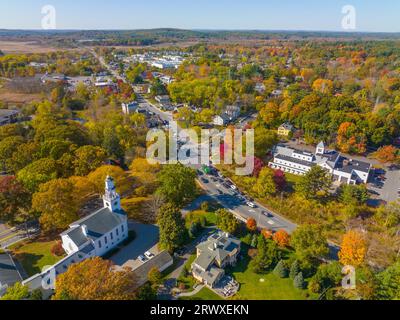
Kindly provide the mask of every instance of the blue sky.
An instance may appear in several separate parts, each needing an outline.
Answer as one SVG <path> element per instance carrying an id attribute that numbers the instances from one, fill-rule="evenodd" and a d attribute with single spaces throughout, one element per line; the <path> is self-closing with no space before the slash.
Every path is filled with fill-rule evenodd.
<path id="1" fill-rule="evenodd" d="M 343 5 L 353 5 L 356 9 L 357 16 L 356 31 L 393 32 L 400 32 L 400 1 L 396 0 L 185 0 L 46 0 L 0 0 L 0 29 L 40 29 L 42 16 L 40 11 L 43 5 L 52 4 L 57 10 L 57 29 L 142 29 L 164 27 L 169 27 L 189 29 L 248 29 L 271 30 L 324 30 L 341 31 L 342 11 Z"/>

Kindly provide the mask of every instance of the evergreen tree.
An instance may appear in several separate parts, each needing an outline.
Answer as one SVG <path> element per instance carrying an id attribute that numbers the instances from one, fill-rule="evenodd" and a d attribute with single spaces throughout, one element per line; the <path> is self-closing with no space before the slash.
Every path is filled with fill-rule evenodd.
<path id="1" fill-rule="evenodd" d="M 304 278 L 302 272 L 301 272 L 297 274 L 293 281 L 294 286 L 299 289 L 304 289 L 305 285 Z"/>
<path id="2" fill-rule="evenodd" d="M 280 260 L 278 264 L 276 266 L 274 270 L 274 273 L 281 278 L 287 278 L 288 276 L 288 269 L 287 269 L 283 260 Z"/>
<path id="3" fill-rule="evenodd" d="M 297 275 L 298 274 L 300 273 L 300 268 L 299 263 L 296 259 L 292 264 L 291 266 L 289 275 L 291 279 L 294 279 Z"/>

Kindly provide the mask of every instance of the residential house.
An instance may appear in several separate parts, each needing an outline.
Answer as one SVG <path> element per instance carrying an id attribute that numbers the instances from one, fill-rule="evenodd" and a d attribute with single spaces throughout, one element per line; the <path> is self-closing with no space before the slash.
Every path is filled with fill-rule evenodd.
<path id="1" fill-rule="evenodd" d="M 222 115 L 218 115 L 214 116 L 213 120 L 213 124 L 216 126 L 223 126 L 227 125 L 230 121 L 229 117 L 225 114 L 220 114 Z"/>
<path id="2" fill-rule="evenodd" d="M 139 106 L 138 102 L 134 101 L 133 102 L 127 103 L 122 103 L 122 111 L 125 115 L 129 115 L 135 112 L 139 107 Z"/>
<path id="3" fill-rule="evenodd" d="M 220 231 L 210 236 L 206 241 L 201 243 L 196 247 L 197 251 L 197 256 L 191 266 L 193 277 L 200 282 L 212 288 L 221 280 L 225 273 L 224 268 L 231 266 L 236 264 L 239 253 L 240 255 L 241 241 L 227 234 Z"/>
<path id="4" fill-rule="evenodd" d="M 294 128 L 290 123 L 286 122 L 287 123 L 284 123 L 280 126 L 278 128 L 278 135 L 287 137 L 293 132 Z"/>
<path id="5" fill-rule="evenodd" d="M 224 112 L 220 115 L 216 115 L 213 119 L 213 124 L 217 126 L 224 126 L 232 122 L 233 122 L 240 116 L 241 110 L 240 106 L 236 105 L 230 105 L 225 108 Z"/>
<path id="6" fill-rule="evenodd" d="M 339 152 L 332 150 L 326 150 L 324 143 L 320 142 L 317 147 L 315 153 L 312 153 L 294 149 L 283 145 L 279 145 L 274 148 L 273 155 L 273 160 L 268 164 L 271 168 L 298 175 L 305 175 L 312 167 L 317 165 L 322 167 L 328 171 L 332 176 L 333 180 L 339 183 L 355 184 L 362 183 L 367 183 L 371 169 L 371 164 L 364 162 L 343 157 Z"/>
<path id="7" fill-rule="evenodd" d="M 16 122 L 20 114 L 20 110 L 5 109 L 0 109 L 0 126 Z"/>

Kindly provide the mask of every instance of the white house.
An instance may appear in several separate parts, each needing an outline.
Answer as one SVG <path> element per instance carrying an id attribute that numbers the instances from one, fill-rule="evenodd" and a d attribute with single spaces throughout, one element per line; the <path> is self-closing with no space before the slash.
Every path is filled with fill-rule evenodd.
<path id="1" fill-rule="evenodd" d="M 314 166 L 318 165 L 326 169 L 332 176 L 333 180 L 342 183 L 352 184 L 363 183 L 367 183 L 370 171 L 371 171 L 371 164 L 364 162 L 346 158 L 342 156 L 339 152 L 331 150 L 326 150 L 324 143 L 320 142 L 318 145 L 314 154 L 290 148 L 285 146 L 279 145 L 274 148 L 273 154 L 274 158 L 269 164 L 271 168 L 298 175 L 304 175 Z"/>
<path id="2" fill-rule="evenodd" d="M 129 115 L 133 113 L 137 110 L 139 106 L 138 102 L 134 101 L 133 102 L 127 103 L 122 103 L 122 111 L 125 115 Z"/>

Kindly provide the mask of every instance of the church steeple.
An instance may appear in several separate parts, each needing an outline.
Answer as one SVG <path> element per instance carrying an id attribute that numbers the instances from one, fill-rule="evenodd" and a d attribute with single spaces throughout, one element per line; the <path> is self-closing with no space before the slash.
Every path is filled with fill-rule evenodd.
<path id="1" fill-rule="evenodd" d="M 105 207 L 109 208 L 112 212 L 116 212 L 121 210 L 121 205 L 120 196 L 116 191 L 114 180 L 109 176 L 108 175 L 105 181 L 105 194 L 103 195 L 103 199 L 104 207 Z"/>

